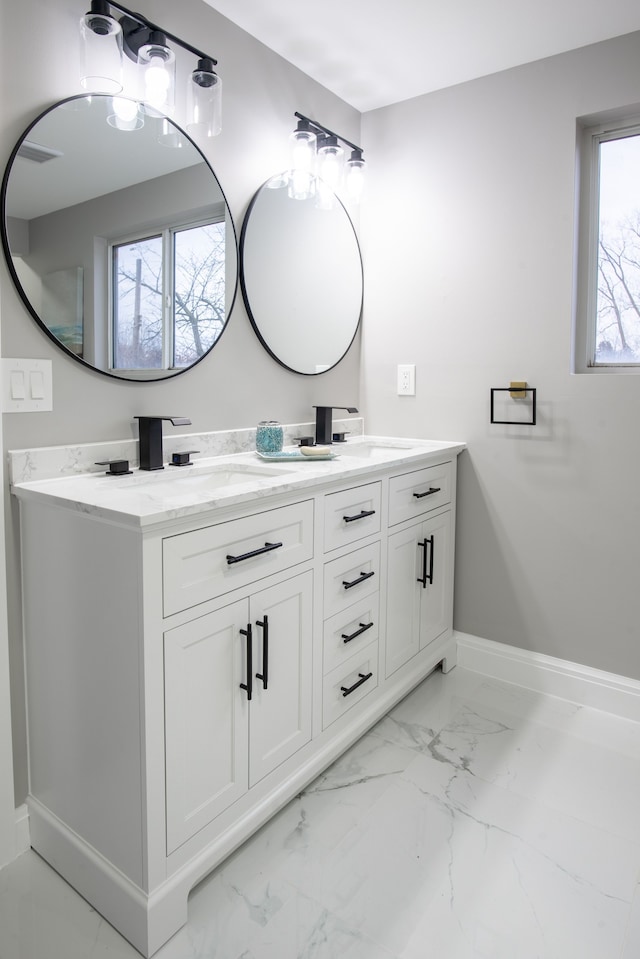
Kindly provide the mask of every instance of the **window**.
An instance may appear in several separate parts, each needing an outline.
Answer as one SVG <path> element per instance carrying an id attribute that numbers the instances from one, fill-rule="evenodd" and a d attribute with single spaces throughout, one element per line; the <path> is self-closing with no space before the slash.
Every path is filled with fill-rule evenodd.
<path id="1" fill-rule="evenodd" d="M 640 118 L 625 123 L 621 120 L 582 128 L 579 157 L 580 169 L 579 246 L 575 370 L 588 372 L 640 371 L 640 175 Z"/>
<path id="2" fill-rule="evenodd" d="M 190 366 L 208 351 L 221 333 L 225 322 L 225 222 L 221 219 L 214 222 L 181 225 L 148 235 L 111 244 L 111 365 L 114 370 L 147 370 L 180 369 Z"/>

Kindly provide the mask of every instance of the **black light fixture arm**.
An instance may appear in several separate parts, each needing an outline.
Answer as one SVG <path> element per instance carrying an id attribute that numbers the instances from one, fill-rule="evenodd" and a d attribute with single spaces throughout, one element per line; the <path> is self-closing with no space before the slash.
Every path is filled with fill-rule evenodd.
<path id="1" fill-rule="evenodd" d="M 311 118 L 307 117 L 296 111 L 293 115 L 299 119 L 305 121 L 313 128 L 315 128 L 314 132 L 319 131 L 328 136 L 335 137 L 336 139 L 341 141 L 352 149 L 360 154 L 363 154 L 363 148 L 355 144 L 321 124 Z"/>
<path id="2" fill-rule="evenodd" d="M 113 0 L 107 0 L 108 6 L 113 7 L 151 32 L 160 33 L 165 37 L 202 60 L 209 60 L 213 66 L 217 64 L 217 60 L 168 31 L 162 27 L 153 23 L 141 14 L 132 11 L 123 5 Z"/>

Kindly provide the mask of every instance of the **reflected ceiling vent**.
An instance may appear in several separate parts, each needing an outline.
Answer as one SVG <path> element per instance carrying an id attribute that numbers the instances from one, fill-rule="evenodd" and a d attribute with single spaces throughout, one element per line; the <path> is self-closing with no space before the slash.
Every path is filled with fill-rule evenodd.
<path id="1" fill-rule="evenodd" d="M 25 139 L 20 146 L 17 155 L 26 159 L 39 163 L 43 163 L 55 158 L 63 156 L 62 152 Z"/>

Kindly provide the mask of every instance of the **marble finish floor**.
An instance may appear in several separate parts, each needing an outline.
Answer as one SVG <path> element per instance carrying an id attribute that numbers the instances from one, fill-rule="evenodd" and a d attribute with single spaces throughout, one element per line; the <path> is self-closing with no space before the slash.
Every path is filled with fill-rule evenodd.
<path id="1" fill-rule="evenodd" d="M 435 672 L 316 781 L 191 893 L 188 924 L 156 954 L 157 959 L 640 959 L 640 725 L 457 668 L 447 675 Z M 136 959 L 139 954 L 32 851 L 0 871 L 0 959 Z"/>

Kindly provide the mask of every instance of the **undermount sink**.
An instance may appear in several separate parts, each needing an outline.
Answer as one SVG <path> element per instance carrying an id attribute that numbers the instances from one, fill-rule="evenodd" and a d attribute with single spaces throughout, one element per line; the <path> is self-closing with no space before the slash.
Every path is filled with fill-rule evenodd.
<path id="1" fill-rule="evenodd" d="M 336 452 L 339 448 L 340 455 L 354 456 L 366 459 L 392 457 L 403 451 L 409 451 L 415 448 L 413 444 L 389 443 L 382 441 L 367 440 L 348 442 L 335 446 Z"/>
<path id="2" fill-rule="evenodd" d="M 126 477 L 118 489 L 124 491 L 133 490 L 164 497 L 176 494 L 184 495 L 191 492 L 196 493 L 219 490 L 224 488 L 282 476 L 292 471 L 258 464 L 222 463 L 209 467 L 200 467 L 196 465 L 183 467 L 166 467 L 163 472 L 135 473 L 133 477 Z"/>

